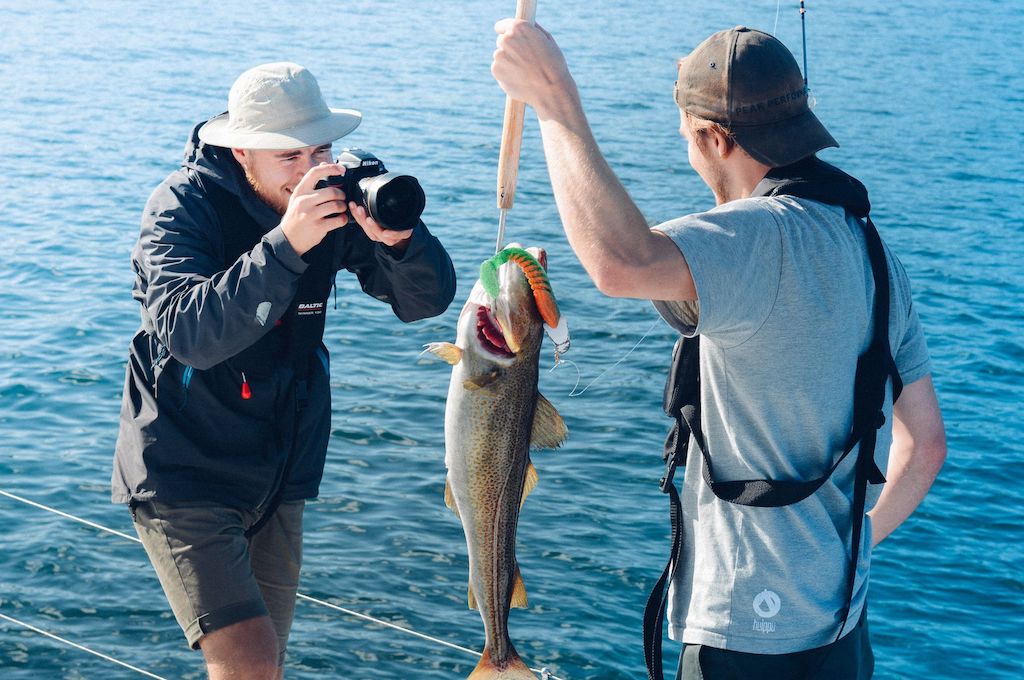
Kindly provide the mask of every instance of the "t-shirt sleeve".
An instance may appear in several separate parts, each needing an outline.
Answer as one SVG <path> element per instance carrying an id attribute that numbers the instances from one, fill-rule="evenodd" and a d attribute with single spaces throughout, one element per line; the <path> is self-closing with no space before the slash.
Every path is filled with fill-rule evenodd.
<path id="1" fill-rule="evenodd" d="M 931 373 L 931 361 L 922 325 L 912 299 L 910 282 L 901 261 L 886 246 L 886 252 L 890 276 L 895 291 L 891 294 L 892 314 L 890 322 L 890 341 L 892 345 L 893 358 L 903 383 L 910 384 Z M 903 331 L 902 335 L 893 337 L 892 332 L 894 328 L 898 334 L 900 327 Z"/>
<path id="2" fill-rule="evenodd" d="M 709 212 L 685 216 L 654 227 L 670 237 L 684 256 L 694 281 L 699 305 L 655 301 L 655 307 L 670 324 L 685 334 L 707 336 L 728 347 L 744 342 L 760 328 L 774 305 L 779 287 L 782 265 L 782 241 L 777 219 L 759 200 L 732 201 Z"/>
<path id="3" fill-rule="evenodd" d="M 894 360 L 901 379 L 904 384 L 910 384 L 929 374 L 931 370 L 930 358 L 922 326 L 917 313 L 916 307 L 912 306 L 907 319 L 907 327 L 899 346 L 895 351 Z"/>

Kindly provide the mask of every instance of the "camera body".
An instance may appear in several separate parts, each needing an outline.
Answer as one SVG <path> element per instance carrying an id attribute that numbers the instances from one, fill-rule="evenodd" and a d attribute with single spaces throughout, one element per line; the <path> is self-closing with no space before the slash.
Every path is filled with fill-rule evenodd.
<path id="1" fill-rule="evenodd" d="M 345 174 L 332 176 L 318 182 L 315 188 L 319 189 L 328 186 L 336 186 L 343 190 L 348 201 L 353 201 L 365 207 L 370 215 L 382 228 L 401 231 L 415 227 L 425 206 L 425 195 L 417 179 L 410 175 L 388 172 L 382 161 L 372 154 L 357 148 L 344 149 L 335 162 L 345 168 Z"/>

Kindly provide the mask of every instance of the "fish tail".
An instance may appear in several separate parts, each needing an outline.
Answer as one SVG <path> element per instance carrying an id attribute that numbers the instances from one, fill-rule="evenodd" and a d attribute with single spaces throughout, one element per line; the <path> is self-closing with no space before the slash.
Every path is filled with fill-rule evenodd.
<path id="1" fill-rule="evenodd" d="M 482 656 L 476 667 L 467 680 L 538 680 L 536 676 L 519 656 L 515 650 L 510 648 L 508 657 L 502 664 L 498 665 L 491 659 L 490 648 L 486 646 Z"/>

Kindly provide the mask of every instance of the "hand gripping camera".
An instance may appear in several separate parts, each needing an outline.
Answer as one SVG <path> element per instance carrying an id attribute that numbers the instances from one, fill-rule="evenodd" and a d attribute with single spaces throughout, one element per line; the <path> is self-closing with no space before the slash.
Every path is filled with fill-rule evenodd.
<path id="1" fill-rule="evenodd" d="M 415 228 L 425 206 L 425 195 L 417 179 L 411 175 L 388 172 L 380 160 L 366 151 L 353 148 L 343 150 L 336 162 L 346 169 L 345 174 L 332 176 L 318 182 L 315 188 L 319 189 L 328 186 L 337 186 L 343 190 L 348 201 L 353 201 L 365 207 L 371 217 L 383 228 L 400 231 Z"/>

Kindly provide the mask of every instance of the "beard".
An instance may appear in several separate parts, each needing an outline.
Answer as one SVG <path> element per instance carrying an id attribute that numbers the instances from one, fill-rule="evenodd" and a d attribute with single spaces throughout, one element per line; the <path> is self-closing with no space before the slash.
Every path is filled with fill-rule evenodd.
<path id="1" fill-rule="evenodd" d="M 279 215 L 284 215 L 288 207 L 290 196 L 286 193 L 282 191 L 274 192 L 263 185 L 258 176 L 252 173 L 247 165 L 241 165 L 246 178 L 251 187 L 258 197 Z"/>

